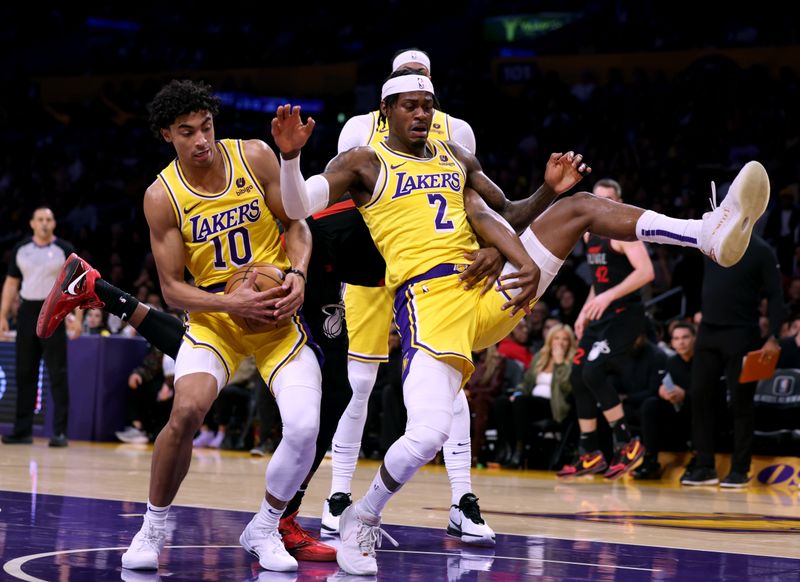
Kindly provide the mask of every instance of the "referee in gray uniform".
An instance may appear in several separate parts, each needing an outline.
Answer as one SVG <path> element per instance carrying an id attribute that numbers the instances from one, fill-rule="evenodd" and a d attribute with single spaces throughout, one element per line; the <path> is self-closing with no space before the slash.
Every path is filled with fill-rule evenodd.
<path id="1" fill-rule="evenodd" d="M 57 238 L 54 234 L 56 223 L 52 209 L 43 206 L 35 209 L 30 222 L 33 235 L 25 238 L 14 247 L 2 291 L 0 303 L 0 334 L 9 330 L 8 315 L 19 293 L 22 299 L 17 317 L 16 356 L 17 398 L 15 423 L 13 433 L 2 437 L 3 444 L 32 444 L 34 412 L 36 402 L 39 362 L 43 356 L 49 374 L 52 397 L 53 414 L 53 435 L 48 445 L 52 447 L 67 447 L 68 395 L 66 335 L 63 322 L 51 337 L 44 339 L 37 338 L 36 328 L 39 312 L 66 259 L 75 250 L 71 244 Z"/>

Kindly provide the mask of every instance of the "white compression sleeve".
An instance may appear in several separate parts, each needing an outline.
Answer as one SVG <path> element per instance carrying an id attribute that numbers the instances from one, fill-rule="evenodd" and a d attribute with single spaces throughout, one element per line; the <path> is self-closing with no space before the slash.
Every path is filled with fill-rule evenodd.
<path id="1" fill-rule="evenodd" d="M 367 145 L 372 131 L 372 114 L 365 114 L 352 117 L 345 123 L 340 133 L 338 144 L 337 153 L 341 153 L 355 147 Z"/>
<path id="2" fill-rule="evenodd" d="M 470 125 L 466 121 L 450 116 L 451 134 L 451 139 L 464 147 L 472 153 L 475 154 L 476 150 L 476 140 L 474 132 Z"/>
<path id="3" fill-rule="evenodd" d="M 300 168 L 300 155 L 288 160 L 281 158 L 280 178 L 281 182 L 281 197 L 285 212 L 290 219 L 297 220 L 305 219 L 309 216 L 326 208 L 329 201 L 329 185 L 326 179 L 320 175 L 313 176 L 306 181 L 303 177 Z"/>

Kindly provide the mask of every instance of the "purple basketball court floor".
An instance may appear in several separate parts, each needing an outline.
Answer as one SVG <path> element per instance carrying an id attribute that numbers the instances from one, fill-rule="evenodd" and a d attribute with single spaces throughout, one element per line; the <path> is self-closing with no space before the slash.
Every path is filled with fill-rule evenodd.
<path id="1" fill-rule="evenodd" d="M 238 546 L 238 536 L 252 515 L 245 512 L 176 506 L 170 516 L 170 531 L 158 572 L 134 572 L 120 569 L 121 554 L 140 525 L 144 504 L 61 496 L 0 491 L 0 549 L 3 579 L 48 582 L 124 580 L 137 582 L 170 581 L 328 581 L 367 580 L 371 578 L 345 576 L 334 563 L 301 562 L 299 572 L 290 574 L 262 571 L 255 560 Z M 401 543 L 397 549 L 388 544 L 378 551 L 379 581 L 504 581 L 534 579 L 559 580 L 703 580 L 740 580 L 781 581 L 800 580 L 800 560 L 589 541 L 578 541 L 521 535 L 498 535 L 496 549 L 467 548 L 437 529 L 386 525 L 387 531 Z M 303 526 L 316 530 L 320 521 L 301 518 Z"/>

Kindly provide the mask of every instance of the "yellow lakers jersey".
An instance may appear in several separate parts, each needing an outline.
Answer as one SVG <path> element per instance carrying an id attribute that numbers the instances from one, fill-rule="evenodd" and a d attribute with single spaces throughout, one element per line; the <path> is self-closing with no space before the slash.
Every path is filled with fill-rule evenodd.
<path id="1" fill-rule="evenodd" d="M 464 205 L 463 191 L 466 177 L 465 168 L 443 141 L 428 141 L 428 147 L 433 153 L 427 160 L 392 150 L 382 142 L 371 146 L 380 158 L 381 167 L 371 200 L 359 208 L 374 240 L 387 265 L 386 286 L 392 291 L 409 279 L 443 263 L 465 264 L 464 253 L 478 250 L 476 235 L 468 223 Z"/>
<path id="2" fill-rule="evenodd" d="M 212 194 L 198 191 L 191 186 L 185 177 L 177 159 L 164 169 L 158 176 L 169 195 L 184 242 L 186 266 L 194 278 L 196 286 L 205 287 L 226 281 L 236 269 L 253 261 L 273 263 L 283 270 L 291 266 L 280 241 L 280 232 L 276 219 L 266 205 L 262 188 L 245 159 L 242 140 L 221 140 L 216 143 L 217 155 L 221 156 L 225 166 L 227 185 L 221 192 Z"/>
<path id="3" fill-rule="evenodd" d="M 428 137 L 431 140 L 436 140 L 447 141 L 452 139 L 450 129 L 450 115 L 434 109 L 433 117 Z M 372 128 L 366 145 L 372 145 L 385 142 L 389 134 L 387 123 L 379 123 L 379 111 L 371 111 L 372 123 Z"/>

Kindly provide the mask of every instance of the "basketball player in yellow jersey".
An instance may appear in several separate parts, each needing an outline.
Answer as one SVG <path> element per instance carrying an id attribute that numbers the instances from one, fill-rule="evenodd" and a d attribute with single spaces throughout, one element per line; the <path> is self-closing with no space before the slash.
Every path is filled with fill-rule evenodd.
<path id="1" fill-rule="evenodd" d="M 484 174 L 476 157 L 455 143 L 427 140 L 434 107 L 434 87 L 428 77 L 397 71 L 383 84 L 381 110 L 389 125 L 389 138 L 381 145 L 352 149 L 331 160 L 323 174 L 304 180 L 299 168 L 298 152 L 307 141 L 314 124 L 301 122 L 298 108 L 279 107 L 271 129 L 281 153 L 282 200 L 301 199 L 312 210 L 350 191 L 387 265 L 386 287 L 395 292 L 394 310 L 404 349 L 404 399 L 409 417 L 405 433 L 390 448 L 365 496 L 344 511 L 340 519 L 341 546 L 337 552 L 337 563 L 349 574 L 376 574 L 375 544 L 381 539 L 380 516 L 388 500 L 444 444 L 452 423 L 453 400 L 473 370 L 470 351 L 485 348 L 508 334 L 526 308 L 539 298 L 585 231 L 623 241 L 635 240 L 694 247 L 725 267 L 738 263 L 748 246 L 753 225 L 766 208 L 769 198 L 769 179 L 761 163 L 749 161 L 739 173 L 721 204 L 701 220 L 681 220 L 580 192 L 553 204 L 530 224 L 515 231 L 483 201 L 503 196 L 498 187 Z M 476 235 L 499 249 L 508 260 L 495 291 L 482 295 L 478 289 L 465 290 L 457 275 L 464 269 L 462 254 L 477 248 Z M 552 154 L 544 178 L 556 184 L 575 184 L 588 169 L 572 155 Z"/>
<path id="2" fill-rule="evenodd" d="M 268 570 L 297 571 L 297 562 L 285 549 L 278 531 L 278 520 L 312 465 L 319 422 L 321 387 L 320 367 L 300 315 L 296 313 L 303 301 L 306 269 L 312 245 L 306 223 L 287 218 L 280 199 L 279 165 L 271 148 L 261 141 L 215 140 L 213 119 L 220 103 L 206 84 L 174 80 L 161 89 L 149 106 L 151 126 L 158 136 L 175 147 L 178 158 L 167 166 L 145 193 L 144 207 L 163 294 L 168 304 L 188 311 L 187 329 L 176 359 L 174 403 L 169 421 L 154 444 L 148 503 L 143 525 L 122 557 L 123 568 L 155 570 L 167 535 L 165 518 L 190 465 L 193 437 L 218 394 L 245 356 L 255 355 L 260 372 L 275 396 L 283 419 L 283 437 L 266 470 L 267 489 L 261 507 L 240 536 L 240 544 Z M 253 288 L 253 276 L 231 294 L 224 294 L 225 281 L 241 266 L 254 261 L 271 262 L 287 272 L 283 286 L 261 293 Z M 231 321 L 232 314 L 278 325 L 263 333 L 247 333 Z M 285 226 L 286 251 L 282 249 L 277 219 Z M 194 286 L 184 281 L 185 268 L 193 275 Z"/>
<path id="3" fill-rule="evenodd" d="M 332 443 L 332 476 L 330 492 L 322 507 L 321 530 L 330 534 L 338 533 L 340 515 L 351 502 L 351 483 L 359 455 L 367 411 L 367 404 L 376 380 L 380 362 L 388 362 L 388 332 L 393 320 L 391 293 L 384 287 L 365 287 L 346 284 L 343 290 L 349 344 L 348 355 L 348 379 L 353 393 L 345 411 L 340 418 Z M 443 457 L 451 487 L 451 503 L 447 532 L 469 545 L 494 546 L 495 533 L 482 517 L 472 486 L 470 473 L 472 457 L 470 410 L 465 393 L 460 391 L 454 402 L 453 423 L 449 437 L 443 447 Z M 378 110 L 350 118 L 343 127 L 338 142 L 339 154 L 354 147 L 383 143 L 388 136 L 388 126 Z M 476 149 L 475 133 L 466 121 L 453 117 L 437 109 L 433 114 L 430 132 L 430 139 L 455 141 L 474 154 Z M 427 53 L 416 48 L 399 50 L 392 59 L 393 72 L 405 68 L 430 78 L 431 63 Z M 498 272 L 502 265 L 502 258 L 495 253 Z M 473 254 L 469 260 L 478 259 Z"/>

